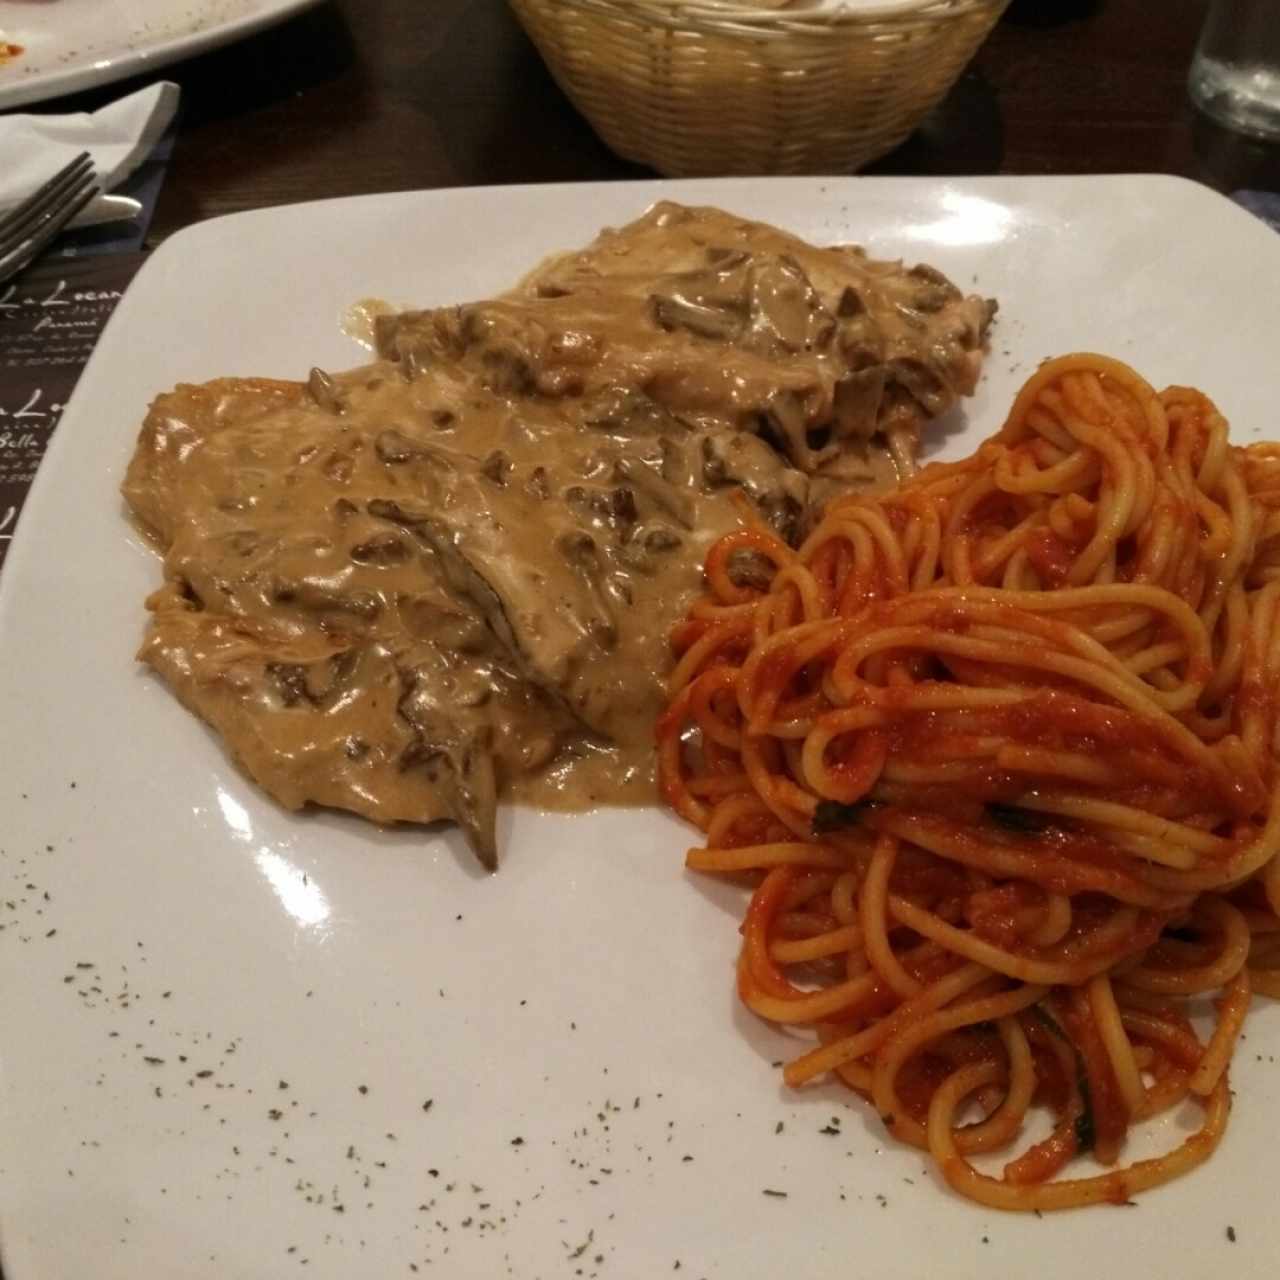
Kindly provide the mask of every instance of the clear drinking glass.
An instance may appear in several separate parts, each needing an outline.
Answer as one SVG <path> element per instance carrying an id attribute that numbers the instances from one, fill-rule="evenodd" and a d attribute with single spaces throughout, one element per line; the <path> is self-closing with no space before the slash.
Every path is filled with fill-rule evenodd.
<path id="1" fill-rule="evenodd" d="M 1280 0 L 1213 0 L 1190 68 L 1189 91 L 1197 105 L 1218 122 L 1236 131 L 1264 138 L 1280 138 Z"/>

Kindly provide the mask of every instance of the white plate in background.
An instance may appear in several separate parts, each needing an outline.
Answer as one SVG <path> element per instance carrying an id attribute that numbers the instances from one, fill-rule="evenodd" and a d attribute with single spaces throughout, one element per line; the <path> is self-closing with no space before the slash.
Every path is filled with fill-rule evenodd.
<path id="1" fill-rule="evenodd" d="M 436 305 L 502 290 L 549 251 L 582 243 L 662 197 L 719 204 L 822 241 L 862 240 L 873 253 L 927 261 L 1002 304 L 980 393 L 942 431 L 941 452 L 957 456 L 997 428 L 1016 388 L 1044 356 L 1089 347 L 1127 359 L 1156 384 L 1194 383 L 1218 399 L 1239 440 L 1280 435 L 1275 344 L 1280 237 L 1218 196 L 1179 179 L 1118 178 L 745 180 L 461 190 L 368 197 L 237 215 L 177 233 L 156 252 L 120 305 L 69 405 L 27 505 L 0 586 L 0 1239 L 7 1280 L 235 1280 L 413 1276 L 715 1280 L 895 1280 L 1102 1275 L 1270 1276 L 1280 1247 L 1271 1165 L 1280 1119 L 1280 1011 L 1260 1000 L 1233 1070 L 1236 1110 L 1223 1146 L 1207 1166 L 1121 1210 L 1102 1208 L 1043 1218 L 1006 1216 L 960 1200 L 855 1097 L 831 1085 L 788 1094 L 770 1064 L 789 1053 L 788 1041 L 739 1010 L 732 987 L 741 891 L 681 871 L 692 831 L 657 811 L 501 816 L 502 871 L 481 877 L 456 835 L 376 828 L 336 814 L 287 815 L 232 768 L 215 738 L 132 660 L 160 563 L 125 523 L 117 488 L 150 396 L 176 382 L 231 374 L 294 377 L 363 360 L 340 320 L 360 297 Z M 1131 1155 L 1181 1139 L 1173 1116 L 1131 1145 Z"/>
<path id="2" fill-rule="evenodd" d="M 239 39 L 315 4 L 319 0 L 0 0 L 0 39 L 23 49 L 16 58 L 0 61 L 0 111 L 40 101 L 140 74 Z"/>

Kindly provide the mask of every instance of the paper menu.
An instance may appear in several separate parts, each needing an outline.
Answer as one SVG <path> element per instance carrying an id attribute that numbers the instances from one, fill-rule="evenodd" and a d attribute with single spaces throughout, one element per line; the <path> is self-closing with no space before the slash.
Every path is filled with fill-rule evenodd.
<path id="1" fill-rule="evenodd" d="M 119 299 L 146 257 L 142 252 L 49 261 L 0 286 L 0 567 L 8 552 L 28 490 L 69 397 Z"/>

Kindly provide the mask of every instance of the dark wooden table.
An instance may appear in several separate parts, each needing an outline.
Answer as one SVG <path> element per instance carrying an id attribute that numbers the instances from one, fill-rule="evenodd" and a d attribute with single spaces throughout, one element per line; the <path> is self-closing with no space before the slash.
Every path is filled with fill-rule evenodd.
<path id="1" fill-rule="evenodd" d="M 608 152 L 556 86 L 503 0 L 332 0 L 273 30 L 168 70 L 184 90 L 184 113 L 171 168 L 152 226 L 153 244 L 190 222 L 223 213 L 325 196 L 461 185 L 629 178 L 648 174 Z M 1207 0 L 1017 0 L 951 93 L 908 143 L 867 170 L 884 174 L 958 174 L 1155 171 L 1191 176 L 1226 191 L 1244 187 L 1280 191 L 1280 149 L 1247 142 L 1212 125 L 1187 102 L 1185 79 Z M 90 107 L 123 91 L 113 86 L 77 100 Z"/>

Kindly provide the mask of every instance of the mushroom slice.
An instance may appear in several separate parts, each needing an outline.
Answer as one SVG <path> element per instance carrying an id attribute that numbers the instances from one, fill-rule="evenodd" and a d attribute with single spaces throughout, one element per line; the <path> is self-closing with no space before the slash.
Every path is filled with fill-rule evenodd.
<path id="1" fill-rule="evenodd" d="M 818 351 L 829 347 L 836 330 L 836 321 L 798 262 L 789 255 L 762 257 L 751 270 L 748 291 L 749 321 L 743 339 L 744 347 L 777 357 L 808 351 Z"/>
<path id="2" fill-rule="evenodd" d="M 346 411 L 346 404 L 338 385 L 332 376 L 319 367 L 312 367 L 306 384 L 308 393 L 318 407 L 335 414 L 340 414 Z"/>
<path id="3" fill-rule="evenodd" d="M 496 820 L 497 800 L 497 774 L 489 726 L 471 727 L 455 723 L 431 709 L 415 707 L 416 690 L 411 688 L 401 700 L 400 712 L 418 732 L 415 739 L 399 758 L 402 772 L 421 768 L 437 789 L 453 820 L 462 828 L 474 853 L 487 871 L 497 870 Z"/>

